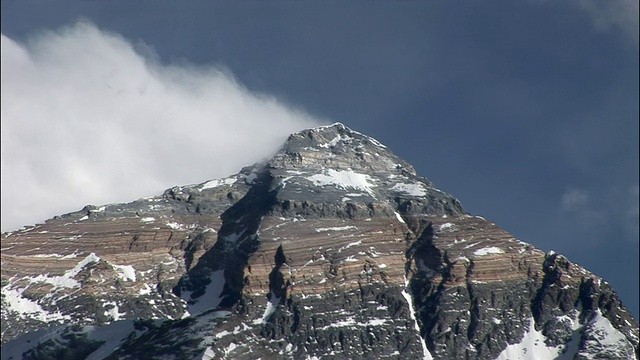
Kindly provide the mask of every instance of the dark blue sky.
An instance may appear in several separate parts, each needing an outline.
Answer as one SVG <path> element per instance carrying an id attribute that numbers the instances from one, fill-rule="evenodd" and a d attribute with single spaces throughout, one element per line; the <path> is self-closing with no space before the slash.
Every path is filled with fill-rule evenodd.
<path id="1" fill-rule="evenodd" d="M 250 90 L 270 94 L 329 122 L 339 121 L 377 139 L 415 166 L 418 173 L 460 199 L 466 210 L 489 219 L 521 239 L 545 251 L 553 249 L 609 281 L 637 318 L 639 313 L 638 164 L 638 3 L 633 1 L 590 2 L 505 1 L 367 2 L 292 2 L 58 1 L 54 2 L 2 0 L 2 33 L 19 42 L 34 34 L 87 19 L 101 29 L 117 33 L 143 48 L 149 46 L 161 62 L 223 67 Z"/>

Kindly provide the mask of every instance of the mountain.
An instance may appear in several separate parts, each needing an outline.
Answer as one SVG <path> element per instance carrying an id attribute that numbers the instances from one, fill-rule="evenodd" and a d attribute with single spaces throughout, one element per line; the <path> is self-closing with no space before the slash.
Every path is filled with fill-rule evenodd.
<path id="1" fill-rule="evenodd" d="M 159 196 L 121 204 L 89 206 L 38 225 L 2 235 L 2 359 L 456 359 L 638 359 L 638 325 L 607 282 L 557 253 L 545 253 L 517 239 L 488 220 L 467 213 L 457 199 L 439 189 L 376 140 L 337 123 L 292 134 L 272 158 L 246 168 L 235 175 L 194 185 L 172 187 Z"/>

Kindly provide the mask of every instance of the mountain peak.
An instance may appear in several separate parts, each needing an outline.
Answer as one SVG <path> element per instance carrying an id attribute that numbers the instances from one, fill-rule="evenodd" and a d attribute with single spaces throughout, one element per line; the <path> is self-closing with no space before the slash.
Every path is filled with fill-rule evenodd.
<path id="1" fill-rule="evenodd" d="M 342 142 L 349 143 L 355 140 L 359 144 L 363 142 L 367 142 L 382 149 L 387 147 L 375 139 L 354 130 L 339 122 L 337 122 L 330 125 L 325 125 L 300 131 L 299 133 L 290 135 L 290 139 L 297 137 L 295 136 L 307 137 L 319 144 L 317 145 L 323 148 L 331 148 L 336 146 Z"/>
<path id="2" fill-rule="evenodd" d="M 457 200 L 414 172 L 412 167 L 376 140 L 338 123 L 293 133 L 273 157 L 229 177 L 188 186 L 177 186 L 156 197 L 98 207 L 89 206 L 30 229 L 2 235 L 2 342 L 2 358 L 55 358 L 79 350 L 77 357 L 140 358 L 144 357 L 221 359 L 290 358 L 499 359 L 591 358 L 620 359 L 638 358 L 638 325 L 606 282 L 561 255 L 539 251 L 486 220 L 466 213 Z"/>
<path id="3" fill-rule="evenodd" d="M 391 207 L 411 203 L 414 210 L 439 215 L 466 214 L 457 199 L 437 188 L 426 178 L 418 176 L 411 165 L 393 153 L 384 145 L 375 139 L 351 129 L 340 123 L 335 124 L 308 129 L 291 135 L 275 155 L 267 162 L 265 168 L 273 188 L 278 190 L 276 197 L 279 201 L 305 202 L 310 203 L 337 204 L 338 207 L 356 203 L 362 204 L 375 203 L 389 207 L 392 215 Z"/>
<path id="4" fill-rule="evenodd" d="M 386 146 L 373 138 L 351 129 L 340 123 L 308 129 L 291 135 L 270 162 L 274 167 L 295 168 L 308 165 L 331 167 L 335 169 L 347 169 L 369 171 L 390 171 L 401 170 L 416 176 L 415 171 L 411 165 L 388 150 Z"/>

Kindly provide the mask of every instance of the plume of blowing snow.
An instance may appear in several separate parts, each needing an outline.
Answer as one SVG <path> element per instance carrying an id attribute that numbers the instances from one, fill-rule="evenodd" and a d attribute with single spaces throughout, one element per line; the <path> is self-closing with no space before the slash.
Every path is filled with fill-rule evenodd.
<path id="1" fill-rule="evenodd" d="M 289 133 L 317 125 L 317 121 L 304 113 L 287 107 L 271 97 L 252 93 L 235 82 L 232 77 L 216 69 L 163 65 L 139 53 L 132 44 L 118 35 L 102 31 L 91 24 L 83 22 L 61 30 L 40 35 L 21 45 L 3 34 L 1 41 L 1 75 L 2 197 L 1 226 L 4 231 L 39 222 L 56 215 L 77 210 L 87 204 L 100 204 L 125 201 L 156 194 L 173 185 L 195 183 L 237 172 L 242 166 L 251 164 L 274 152 Z"/>

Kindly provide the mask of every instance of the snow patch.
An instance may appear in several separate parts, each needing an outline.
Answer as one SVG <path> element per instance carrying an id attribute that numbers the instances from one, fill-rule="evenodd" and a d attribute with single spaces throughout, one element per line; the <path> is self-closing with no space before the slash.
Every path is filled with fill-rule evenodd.
<path id="1" fill-rule="evenodd" d="M 332 323 L 320 329 L 324 330 L 333 327 L 345 327 L 358 325 L 353 317 L 349 317 L 345 320 L 343 320 Z"/>
<path id="2" fill-rule="evenodd" d="M 411 196 L 422 197 L 427 195 L 427 191 L 421 184 L 415 183 L 398 183 L 391 187 L 390 190 L 407 194 Z"/>
<path id="3" fill-rule="evenodd" d="M 374 193 L 372 189 L 374 185 L 371 183 L 372 179 L 369 175 L 357 173 L 351 170 L 341 170 L 325 169 L 322 174 L 316 174 L 306 178 L 317 186 L 334 186 L 345 190 L 350 189 L 354 189 L 366 192 L 374 198 Z"/>
<path id="4" fill-rule="evenodd" d="M 476 250 L 474 253 L 475 256 L 483 256 L 491 254 L 497 254 L 504 253 L 504 250 L 501 249 L 497 247 L 487 247 Z"/>
<path id="5" fill-rule="evenodd" d="M 464 247 L 464 249 L 468 249 L 473 247 L 481 243 L 481 241 L 477 242 L 476 242 L 468 245 Z"/>
<path id="6" fill-rule="evenodd" d="M 212 273 L 209 278 L 210 282 L 207 286 L 203 295 L 196 299 L 191 298 L 191 292 L 185 292 L 182 298 L 187 301 L 188 312 L 194 316 L 207 310 L 215 308 L 219 305 L 222 299 L 221 295 L 225 284 L 224 269 L 220 269 Z"/>
<path id="7" fill-rule="evenodd" d="M 535 323 L 533 318 L 530 318 L 529 323 L 529 327 L 520 343 L 508 345 L 499 355 L 495 360 L 526 360 L 549 359 L 556 359 L 562 352 L 562 346 L 554 347 L 547 346 L 545 343 L 546 337 L 539 331 L 535 331 Z"/>
<path id="8" fill-rule="evenodd" d="M 65 315 L 59 312 L 51 313 L 46 311 L 36 302 L 22 296 L 23 292 L 27 289 L 9 289 L 3 288 L 2 293 L 5 299 L 6 309 L 3 308 L 3 314 L 5 311 L 10 312 L 17 313 L 19 317 L 27 317 L 38 320 L 43 322 L 47 322 L 61 320 L 71 320 L 71 316 Z"/>
<path id="9" fill-rule="evenodd" d="M 349 225 L 351 226 L 334 227 L 322 228 L 316 228 L 315 231 L 319 233 L 321 232 L 336 231 L 356 230 L 357 230 L 357 226 L 353 226 Z"/>
<path id="10" fill-rule="evenodd" d="M 233 352 L 237 347 L 237 346 L 235 343 L 231 342 L 224 350 L 223 348 L 225 358 Z"/>
<path id="11" fill-rule="evenodd" d="M 229 242 L 234 243 L 242 237 L 246 231 L 246 229 L 245 229 L 236 233 L 224 236 L 223 237 L 224 240 Z"/>
<path id="12" fill-rule="evenodd" d="M 126 281 L 136 281 L 136 272 L 132 265 L 118 265 L 112 264 L 113 268 L 116 270 L 118 277 Z"/>
<path id="13" fill-rule="evenodd" d="M 207 347 L 202 355 L 201 360 L 210 360 L 214 358 L 215 354 L 214 349 L 213 351 L 212 347 Z"/>
<path id="14" fill-rule="evenodd" d="M 227 177 L 229 178 L 218 179 L 214 179 L 207 182 L 200 186 L 199 191 L 201 191 L 212 188 L 218 187 L 223 185 L 227 185 L 228 186 L 233 185 L 236 181 L 237 180 L 233 177 Z"/>
<path id="15" fill-rule="evenodd" d="M 344 320 L 342 320 L 332 323 L 321 328 L 318 330 L 325 330 L 329 328 L 342 327 L 357 327 L 380 326 L 385 324 L 388 322 L 394 320 L 388 319 L 372 318 L 365 322 L 359 322 L 355 320 L 353 316 L 349 316 Z"/>
<path id="16" fill-rule="evenodd" d="M 609 320 L 605 318 L 599 308 L 597 309 L 594 316 L 585 327 L 584 331 L 590 335 L 585 339 L 582 347 L 586 349 L 586 353 L 579 353 L 583 356 L 591 356 L 591 358 L 606 358 L 635 359 L 634 347 L 619 330 L 615 329 Z"/>
<path id="17" fill-rule="evenodd" d="M 64 275 L 60 276 L 48 276 L 48 274 L 42 275 L 29 279 L 30 283 L 47 283 L 51 285 L 55 288 L 75 288 L 80 286 L 80 283 L 73 278 L 83 270 L 86 265 L 96 262 L 100 261 L 99 257 L 93 253 L 92 253 L 81 261 L 72 269 L 66 271 Z"/>
<path id="18" fill-rule="evenodd" d="M 170 228 L 176 230 L 185 228 L 184 227 L 184 225 L 177 222 L 168 222 L 170 223 L 166 223 L 165 225 Z"/>
<path id="19" fill-rule="evenodd" d="M 231 334 L 233 333 L 225 330 L 224 330 L 218 333 L 214 336 L 217 339 L 219 339 Z"/>
<path id="20" fill-rule="evenodd" d="M 562 316 L 557 319 L 562 322 L 569 322 L 569 326 L 573 333 L 571 339 L 567 344 L 556 346 L 549 346 L 545 344 L 546 337 L 539 331 L 535 330 L 534 318 L 530 318 L 529 327 L 520 343 L 508 345 L 497 358 L 497 360 L 524 360 L 549 359 L 568 360 L 580 355 L 586 358 L 599 358 L 603 354 L 608 354 L 604 357 L 631 359 L 635 359 L 633 346 L 620 331 L 614 328 L 610 321 L 602 315 L 601 311 L 597 309 L 593 318 L 584 326 L 579 323 L 579 311 L 575 311 L 574 316 Z M 579 353 L 580 348 L 586 349 L 586 353 Z M 583 333 L 589 334 L 583 340 Z"/>
<path id="21" fill-rule="evenodd" d="M 351 138 L 344 136 L 337 135 L 337 136 L 327 143 L 318 145 L 323 148 L 332 148 L 336 146 L 339 142 L 344 141 L 346 142 L 351 141 Z"/>
<path id="22" fill-rule="evenodd" d="M 357 246 L 362 244 L 362 240 L 358 240 L 360 241 L 353 242 L 346 245 L 338 249 L 338 252 L 340 252 L 351 247 Z"/>
<path id="23" fill-rule="evenodd" d="M 597 332 L 599 336 L 600 343 L 607 345 L 615 345 L 622 340 L 626 341 L 626 338 L 621 332 L 614 328 L 610 321 L 605 317 L 601 313 L 600 309 L 596 309 L 596 314 L 594 318 L 590 323 L 593 332 Z"/>
<path id="24" fill-rule="evenodd" d="M 111 306 L 109 309 L 105 310 L 104 315 L 111 318 L 113 321 L 117 321 L 123 318 L 125 314 L 126 316 L 126 312 L 121 313 L 117 304 L 118 303 L 111 301 L 113 302 L 106 302 L 104 303 L 104 307 Z"/>
<path id="25" fill-rule="evenodd" d="M 273 294 L 274 293 L 270 293 L 269 302 L 268 300 L 267 306 L 263 315 L 261 319 L 254 320 L 253 324 L 265 324 L 272 314 L 276 311 L 277 307 L 279 304 L 281 299 Z"/>
<path id="26" fill-rule="evenodd" d="M 411 295 L 406 291 L 409 287 L 409 280 L 405 277 L 405 287 L 401 293 L 407 302 L 409 308 L 409 312 L 410 316 L 413 321 L 414 328 L 419 339 L 423 350 L 423 360 L 433 360 L 433 358 L 429 351 L 427 347 L 426 342 L 420 335 L 420 329 L 415 315 L 415 311 L 412 300 Z"/>
<path id="27" fill-rule="evenodd" d="M 148 295 L 152 292 L 152 288 L 146 283 L 143 284 L 144 288 L 140 289 L 138 293 L 140 295 Z"/>
<path id="28" fill-rule="evenodd" d="M 449 222 L 442 224 L 439 226 L 439 230 L 442 231 L 453 230 L 454 228 L 454 224 L 452 223 L 447 223 Z"/>

